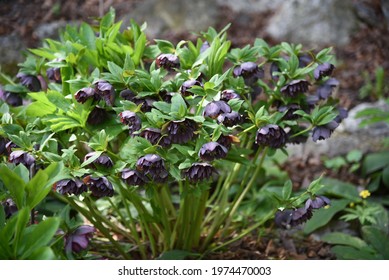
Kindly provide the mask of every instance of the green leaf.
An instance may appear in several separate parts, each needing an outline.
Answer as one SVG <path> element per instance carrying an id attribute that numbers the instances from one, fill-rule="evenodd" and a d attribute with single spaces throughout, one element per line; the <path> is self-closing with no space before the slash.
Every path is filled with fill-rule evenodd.
<path id="1" fill-rule="evenodd" d="M 389 187 L 389 166 L 387 166 L 382 172 L 382 180 L 386 187 Z"/>
<path id="2" fill-rule="evenodd" d="M 59 227 L 60 221 L 58 218 L 48 218 L 37 225 L 30 226 L 25 232 L 22 242 L 25 244 L 21 258 L 24 259 L 28 258 L 32 253 L 42 247 L 47 246 L 53 237 Z"/>
<path id="3" fill-rule="evenodd" d="M 284 200 L 285 200 L 289 199 L 292 193 L 292 189 L 293 185 L 291 180 L 287 180 L 289 181 L 286 181 L 283 187 L 282 192 L 282 196 Z"/>
<path id="4" fill-rule="evenodd" d="M 24 180 L 13 171 L 8 168 L 5 164 L 1 164 L 3 165 L 0 165 L 0 178 L 3 182 L 4 186 L 7 188 L 16 204 L 19 210 L 20 209 L 24 206 L 24 194 L 25 184 Z"/>
<path id="5" fill-rule="evenodd" d="M 346 157 L 347 161 L 351 163 L 352 162 L 358 162 L 362 159 L 363 155 L 362 151 L 358 150 L 351 150 L 351 151 L 347 153 Z"/>
<path id="6" fill-rule="evenodd" d="M 343 260 L 373 260 L 377 259 L 376 255 L 372 253 L 368 250 L 359 250 L 352 247 L 337 245 L 332 248 L 331 251 L 335 254 L 338 259 Z"/>
<path id="7" fill-rule="evenodd" d="M 47 94 L 47 99 L 58 108 L 64 111 L 65 112 L 69 110 L 71 105 L 70 100 L 66 99 L 60 92 L 50 90 Z"/>
<path id="8" fill-rule="evenodd" d="M 359 194 L 357 190 L 356 186 L 353 185 L 345 182 L 330 178 L 323 178 L 322 182 L 325 187 L 320 192 L 331 196 L 348 199 L 352 201 L 358 200 L 359 198 Z"/>
<path id="9" fill-rule="evenodd" d="M 309 234 L 316 230 L 317 229 L 327 224 L 334 216 L 336 214 L 341 211 L 347 206 L 350 201 L 350 200 L 345 199 L 342 199 L 338 200 L 332 200 L 331 202 L 331 206 L 327 209 L 323 208 L 318 210 L 314 212 L 313 217 L 309 220 L 307 222 L 304 227 L 304 230 L 303 230 L 305 234 Z"/>
<path id="10" fill-rule="evenodd" d="M 32 260 L 52 260 L 56 259 L 55 255 L 53 251 L 50 247 L 41 247 L 34 251 L 27 259 Z"/>
<path id="11" fill-rule="evenodd" d="M 145 48 L 147 39 L 145 34 L 143 33 L 142 33 L 137 40 L 135 44 L 135 48 L 134 52 L 132 56 L 132 59 L 135 65 L 138 66 L 143 55 Z"/>
<path id="12" fill-rule="evenodd" d="M 364 162 L 363 160 L 362 173 L 365 175 L 367 175 L 384 168 L 389 165 L 389 151 L 382 151 L 382 152 L 370 154 L 366 156 Z"/>
<path id="13" fill-rule="evenodd" d="M 162 253 L 157 259 L 160 260 L 183 260 L 191 256 L 196 256 L 197 254 L 192 253 L 192 252 L 180 250 L 174 250 L 170 251 L 167 251 Z"/>
<path id="14" fill-rule="evenodd" d="M 333 232 L 327 234 L 321 238 L 321 240 L 330 244 L 345 245 L 353 247 L 357 249 L 361 249 L 365 247 L 368 247 L 367 243 L 361 239 L 341 232 Z"/>
<path id="15" fill-rule="evenodd" d="M 96 48 L 96 40 L 95 33 L 91 27 L 91 26 L 85 23 L 82 23 L 80 27 L 80 37 L 82 41 L 82 42 L 87 48 L 91 50 L 95 50 Z"/>
<path id="16" fill-rule="evenodd" d="M 0 204 L 0 231 L 4 228 L 5 224 L 5 213 L 4 208 L 2 204 Z M 1 239 L 0 241 L 1 243 Z"/>
<path id="17" fill-rule="evenodd" d="M 23 208 L 19 210 L 17 214 L 17 220 L 15 226 L 15 235 L 14 239 L 13 244 L 14 255 L 17 255 L 18 250 L 20 241 L 21 241 L 22 235 L 26 227 L 29 220 L 30 211 L 31 210 L 27 208 Z"/>
<path id="18" fill-rule="evenodd" d="M 180 114 L 179 115 L 180 117 L 184 117 L 186 113 L 187 107 L 185 101 L 181 95 L 182 94 L 176 94 L 172 97 L 171 102 L 171 112 L 175 112 Z"/>
<path id="19" fill-rule="evenodd" d="M 389 259 L 389 240 L 388 235 L 383 232 L 378 228 L 373 226 L 365 226 L 363 227 L 362 228 L 362 234 L 365 240 L 373 246 L 376 250 L 378 252 L 382 255 L 384 259 Z"/>
<path id="20" fill-rule="evenodd" d="M 155 39 L 154 41 L 156 42 L 158 47 L 161 52 L 162 53 L 166 54 L 169 53 L 173 53 L 175 52 L 175 48 L 173 44 L 171 42 L 164 40 Z"/>

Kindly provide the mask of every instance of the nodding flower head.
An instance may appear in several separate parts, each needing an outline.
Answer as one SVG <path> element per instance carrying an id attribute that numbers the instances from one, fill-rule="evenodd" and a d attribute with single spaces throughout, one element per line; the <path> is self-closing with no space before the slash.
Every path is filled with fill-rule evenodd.
<path id="1" fill-rule="evenodd" d="M 127 125 L 130 131 L 130 135 L 131 134 L 136 131 L 138 131 L 141 127 L 141 120 L 136 114 L 136 113 L 127 110 L 125 111 L 124 111 L 119 114 L 120 118 L 120 120 L 123 124 Z"/>
<path id="2" fill-rule="evenodd" d="M 146 182 L 147 184 L 148 180 L 147 177 L 140 172 L 139 171 L 126 168 L 127 169 L 122 170 L 121 173 L 121 177 L 128 185 L 133 186 L 143 186 Z"/>
<path id="3" fill-rule="evenodd" d="M 183 119 L 185 120 L 173 121 L 169 122 L 166 127 L 166 133 L 167 135 L 170 139 L 172 144 L 184 144 L 188 142 L 194 138 L 196 129 L 197 129 L 197 124 L 193 120 L 187 119 Z"/>
<path id="4" fill-rule="evenodd" d="M 333 64 L 326 62 L 325 63 L 318 65 L 316 69 L 314 71 L 314 78 L 317 80 L 321 79 L 323 77 L 330 76 L 335 68 L 335 67 Z"/>
<path id="5" fill-rule="evenodd" d="M 98 197 L 106 197 L 104 196 L 112 197 L 114 193 L 114 190 L 112 185 L 111 182 L 109 182 L 107 178 L 103 176 L 101 177 L 96 177 L 86 176 L 83 180 L 83 182 L 87 185 L 93 196 Z"/>
<path id="6" fill-rule="evenodd" d="M 280 89 L 281 93 L 288 97 L 294 98 L 298 96 L 298 94 L 304 93 L 308 91 L 308 86 L 310 85 L 308 81 L 301 79 L 297 80 L 293 80 Z"/>
<path id="7" fill-rule="evenodd" d="M 260 145 L 261 146 L 268 146 L 272 148 L 282 148 L 286 143 L 287 139 L 287 135 L 285 131 L 280 127 L 278 125 L 270 124 L 269 125 L 259 128 L 256 134 L 256 144 Z"/>
<path id="8" fill-rule="evenodd" d="M 190 168 L 189 168 L 184 172 L 184 176 L 191 182 L 193 183 L 197 183 L 197 182 L 209 179 L 213 174 L 217 174 L 216 170 L 211 164 L 207 163 L 193 163 Z"/>
<path id="9" fill-rule="evenodd" d="M 178 56 L 177 56 L 173 54 L 162 54 L 157 57 L 156 62 L 157 66 L 163 68 L 167 70 L 171 70 L 175 68 L 179 68 L 180 66 L 180 62 Z"/>
<path id="10" fill-rule="evenodd" d="M 226 156 L 228 152 L 227 148 L 217 142 L 209 142 L 205 144 L 204 144 L 199 151 L 198 156 L 204 161 L 212 161 L 215 159 L 220 159 L 226 157 Z"/>
<path id="11" fill-rule="evenodd" d="M 159 155 L 153 154 L 148 154 L 138 159 L 136 166 L 137 170 L 145 175 L 150 176 L 152 180 L 152 181 L 161 183 L 165 182 L 168 178 L 168 174 L 169 174 L 165 167 L 164 161 L 163 160 Z"/>
<path id="12" fill-rule="evenodd" d="M 114 101 L 115 97 L 115 91 L 112 85 L 105 81 L 102 80 L 98 81 L 94 84 L 96 93 L 105 101 L 108 106 L 113 106 Z"/>
<path id="13" fill-rule="evenodd" d="M 231 111 L 231 107 L 224 101 L 212 101 L 206 105 L 204 109 L 203 114 L 204 117 L 208 117 L 214 119 L 215 119 L 221 114 L 226 113 L 230 113 Z"/>
<path id="14" fill-rule="evenodd" d="M 59 181 L 55 183 L 54 187 L 57 192 L 63 195 L 72 195 L 70 194 L 78 195 L 82 193 L 87 191 L 87 187 L 84 183 L 84 182 L 77 178 L 73 179 L 64 179 Z"/>

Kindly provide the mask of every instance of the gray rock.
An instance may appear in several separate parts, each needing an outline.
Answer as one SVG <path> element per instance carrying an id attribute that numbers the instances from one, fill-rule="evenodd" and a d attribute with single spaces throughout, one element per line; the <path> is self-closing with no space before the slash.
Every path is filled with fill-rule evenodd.
<path id="1" fill-rule="evenodd" d="M 13 34 L 2 36 L 0 36 L 0 65 L 7 67 L 11 67 L 24 60 L 24 57 L 21 51 L 25 49 L 26 47 L 22 39 L 16 34 L 12 33 Z"/>
<path id="2" fill-rule="evenodd" d="M 58 39 L 59 38 L 60 30 L 65 29 L 66 25 L 77 25 L 80 23 L 76 22 L 72 22 L 60 20 L 61 21 L 57 21 L 46 23 L 44 23 L 36 27 L 34 33 L 34 37 L 38 38 L 41 40 L 48 38 L 54 39 Z"/>
<path id="3" fill-rule="evenodd" d="M 263 12 L 276 9 L 277 8 L 284 2 L 286 1 L 282 0 L 238 0 L 240 1 L 232 0 L 217 0 L 217 4 L 222 5 L 229 7 L 232 11 L 237 12 L 252 13 L 259 12 Z"/>
<path id="4" fill-rule="evenodd" d="M 148 27 L 146 30 L 147 35 L 153 38 L 161 38 L 162 33 L 181 32 L 187 30 L 197 32 L 207 30 L 209 26 L 214 26 L 216 22 L 218 5 L 215 1 L 200 0 L 196 1 L 186 0 L 146 0 L 139 3 L 133 11 L 128 14 L 123 20 L 125 25 L 127 24 L 130 18 L 132 18 L 140 24 L 146 21 Z"/>
<path id="5" fill-rule="evenodd" d="M 372 152 L 382 150 L 382 147 L 384 138 L 389 137 L 389 124 L 384 122 L 377 123 L 364 127 L 360 126 L 362 119 L 356 117 L 357 113 L 364 109 L 373 108 L 380 108 L 389 111 L 389 107 L 383 100 L 375 103 L 362 103 L 350 110 L 347 118 L 342 121 L 342 122 L 329 139 L 313 142 L 311 136 L 306 143 L 301 145 L 289 145 L 288 150 L 289 154 L 301 157 L 306 157 L 312 155 L 325 155 L 331 158 L 335 156 L 347 154 L 351 150 L 357 149 L 363 152 Z"/>
<path id="6" fill-rule="evenodd" d="M 342 0 L 344 1 L 330 0 L 323 1 L 317 0 L 293 0 L 289 1 L 285 1 L 270 20 L 267 29 L 268 34 L 276 39 L 288 41 L 295 43 L 303 43 L 307 45 L 321 45 L 334 44 L 339 46 L 347 44 L 353 31 L 356 27 L 356 17 L 353 10 L 352 0 Z"/>

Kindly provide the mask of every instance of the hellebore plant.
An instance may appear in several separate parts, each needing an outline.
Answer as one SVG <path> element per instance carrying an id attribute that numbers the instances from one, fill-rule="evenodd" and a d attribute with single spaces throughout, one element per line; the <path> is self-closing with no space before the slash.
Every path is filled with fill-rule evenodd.
<path id="1" fill-rule="evenodd" d="M 11 101 L 8 95 L 3 94 L 1 135 L 5 142 L 14 144 L 9 155 L 5 153 L 2 159 L 10 169 L 22 163 L 33 173 L 36 168 L 44 169 L 51 163 L 61 163 L 67 176 L 55 183 L 50 196 L 68 204 L 91 223 L 102 237 L 109 241 L 122 258 L 144 258 L 157 257 L 164 252 L 177 249 L 203 253 L 218 249 L 249 233 L 274 217 L 278 209 L 286 209 L 276 219 L 281 224 L 296 225 L 309 219 L 315 209 L 329 204 L 328 198 L 314 196 L 321 184 L 316 180 L 304 193 L 293 198 L 291 184 L 287 182 L 282 190 L 283 195 L 268 196 L 276 205 L 248 228 L 240 229 L 237 236 L 231 237 L 236 228 L 234 218 L 250 190 L 262 188 L 260 178 L 266 175 L 266 161 L 279 150 L 285 153 L 288 145 L 306 140 L 311 132 L 315 141 L 327 138 L 345 115 L 331 95 L 338 83 L 331 75 L 334 69 L 330 48 L 317 53 L 303 50 L 301 45 L 280 44 L 272 47 L 259 38 L 250 46 L 232 49 L 225 30 L 218 33 L 212 28 L 200 34 L 196 42 L 182 41 L 176 45 L 164 40 L 147 41 L 142 27 L 132 22 L 130 27 L 119 33 L 121 22 L 114 23 L 114 11 L 112 10 L 100 20 L 100 27 L 94 28 L 84 23 L 78 28 L 68 26 L 60 41 L 47 40 L 42 48 L 32 50 L 26 62 L 22 64 L 19 75 L 20 84 L 9 79 L 2 92 L 12 93 L 25 100 L 26 105 Z M 80 240 L 66 236 L 66 247 L 76 246 L 78 251 L 84 248 L 93 231 L 88 229 Z M 109 206 L 102 208 L 100 201 L 105 201 Z M 131 244 L 130 249 L 123 247 L 123 243 Z"/>

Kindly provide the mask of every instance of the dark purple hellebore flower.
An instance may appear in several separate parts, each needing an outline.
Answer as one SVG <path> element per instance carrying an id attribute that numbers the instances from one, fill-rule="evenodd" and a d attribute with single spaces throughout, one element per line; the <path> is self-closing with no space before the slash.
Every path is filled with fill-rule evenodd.
<path id="1" fill-rule="evenodd" d="M 335 117 L 334 121 L 338 122 L 336 123 L 341 123 L 342 120 L 348 117 L 348 111 L 346 109 L 342 108 L 338 108 L 338 110 L 339 114 Z"/>
<path id="2" fill-rule="evenodd" d="M 2 202 L 1 203 L 1 204 L 3 207 L 5 214 L 5 218 L 8 219 L 15 213 L 19 210 L 18 209 L 14 201 L 10 198 L 9 198 Z"/>
<path id="3" fill-rule="evenodd" d="M 330 76 L 335 68 L 335 67 L 333 64 L 326 62 L 325 63 L 318 65 L 316 69 L 314 71 L 314 78 L 317 80 L 321 79 L 323 77 Z"/>
<path id="4" fill-rule="evenodd" d="M 207 163 L 193 163 L 189 169 L 184 172 L 184 175 L 190 182 L 195 183 L 200 181 L 209 179 L 213 174 L 217 174 L 216 170 L 211 164 Z"/>
<path id="5" fill-rule="evenodd" d="M 328 205 L 330 205 L 330 201 L 327 197 L 323 196 L 317 196 L 313 199 L 309 198 L 306 202 L 305 205 L 305 209 L 311 209 L 311 210 L 315 209 L 319 209 L 324 207 Z"/>
<path id="6" fill-rule="evenodd" d="M 53 68 L 48 68 L 46 71 L 47 78 L 51 81 L 52 81 L 59 84 L 62 82 L 61 76 L 60 69 L 59 67 L 51 67 Z"/>
<path id="7" fill-rule="evenodd" d="M 204 117 L 208 117 L 214 119 L 215 119 L 221 114 L 226 113 L 230 113 L 231 111 L 231 107 L 224 101 L 212 101 L 206 105 L 204 109 L 203 114 Z"/>
<path id="8" fill-rule="evenodd" d="M 236 66 L 233 71 L 234 78 L 235 77 L 243 77 L 243 78 L 248 85 L 250 85 L 254 83 L 259 79 L 263 78 L 264 77 L 264 73 L 263 69 L 259 68 L 257 64 L 253 62 L 245 62 L 240 65 Z"/>
<path id="9" fill-rule="evenodd" d="M 93 196 L 98 197 L 103 197 L 105 196 L 112 197 L 114 193 L 113 187 L 106 177 L 102 176 L 103 177 L 97 177 L 86 176 L 83 180 L 84 183 L 88 186 L 90 191 L 91 191 Z"/>
<path id="10" fill-rule="evenodd" d="M 309 65 L 312 61 L 312 57 L 310 55 L 306 54 L 303 54 L 298 56 L 299 64 L 299 68 L 303 68 Z"/>
<path id="11" fill-rule="evenodd" d="M 228 152 L 227 148 L 217 142 L 209 142 L 205 144 L 200 148 L 198 155 L 203 161 L 212 161 L 215 159 L 220 159 L 226 157 L 226 156 Z"/>
<path id="12" fill-rule="evenodd" d="M 228 149 L 226 150 L 230 149 L 233 142 L 236 142 L 236 136 L 230 135 L 224 136 L 226 135 L 222 135 L 218 138 L 217 142 L 226 148 Z"/>
<path id="13" fill-rule="evenodd" d="M 145 113 L 146 112 L 150 112 L 152 110 L 153 106 L 153 104 L 156 100 L 149 98 L 135 98 L 133 101 L 134 103 L 138 105 L 142 104 L 140 110 Z"/>
<path id="14" fill-rule="evenodd" d="M 6 91 L 3 91 L 0 87 L 0 99 L 2 100 L 9 105 L 13 107 L 21 106 L 23 104 L 23 100 L 20 94 Z"/>
<path id="15" fill-rule="evenodd" d="M 119 94 L 122 99 L 130 101 L 133 101 L 136 95 L 135 94 L 132 90 L 128 89 L 124 89 L 126 90 L 122 90 Z"/>
<path id="16" fill-rule="evenodd" d="M 188 119 L 183 119 L 185 120 L 173 121 L 169 122 L 167 126 L 166 127 L 166 131 L 168 136 L 173 144 L 184 144 L 190 141 L 195 136 L 194 132 L 196 131 L 197 127 L 197 125 L 195 121 Z"/>
<path id="17" fill-rule="evenodd" d="M 93 88 L 87 87 L 79 90 L 75 93 L 75 97 L 76 101 L 80 103 L 84 103 L 89 99 L 93 98 L 95 100 L 99 100 L 100 98 L 97 94 Z"/>
<path id="18" fill-rule="evenodd" d="M 334 130 L 339 126 L 339 123 L 334 120 L 324 125 L 315 127 L 312 132 L 312 138 L 314 142 L 317 142 L 319 140 L 324 140 L 329 138 Z"/>
<path id="19" fill-rule="evenodd" d="M 121 177 L 125 183 L 126 182 L 128 185 L 133 186 L 142 186 L 148 181 L 147 177 L 143 175 L 143 174 L 136 170 L 132 170 L 127 168 L 121 171 Z"/>
<path id="20" fill-rule="evenodd" d="M 221 122 L 224 126 L 228 127 L 231 127 L 240 123 L 241 123 L 242 119 L 241 115 L 238 112 L 232 111 L 233 112 L 220 114 L 217 118 L 217 121 L 220 125 Z"/>
<path id="21" fill-rule="evenodd" d="M 154 182 L 159 182 L 161 183 L 166 181 L 168 177 L 168 173 L 165 167 L 163 159 L 158 155 L 154 154 L 148 154 L 138 159 L 136 166 L 137 170 L 142 173 L 151 177 Z"/>
<path id="22" fill-rule="evenodd" d="M 166 135 L 162 135 L 161 130 L 156 128 L 145 128 L 140 134 L 140 136 L 146 139 L 153 145 L 157 145 L 157 144 L 163 147 L 167 147 L 171 145 L 171 141 L 169 137 Z"/>
<path id="23" fill-rule="evenodd" d="M 109 116 L 108 112 L 105 109 L 98 106 L 95 106 L 88 116 L 87 121 L 88 124 L 93 126 L 98 125 L 106 121 Z"/>
<path id="24" fill-rule="evenodd" d="M 136 131 L 138 131 L 141 127 L 141 120 L 136 114 L 136 113 L 126 110 L 127 111 L 124 111 L 119 114 L 121 122 L 129 127 L 130 133 L 131 134 Z"/>
<path id="25" fill-rule="evenodd" d="M 82 193 L 87 191 L 87 187 L 84 183 L 84 182 L 77 178 L 73 179 L 64 179 L 59 181 L 55 183 L 54 187 L 57 192 L 63 195 L 72 195 L 70 194 L 78 195 Z"/>
<path id="26" fill-rule="evenodd" d="M 163 68 L 167 70 L 172 70 L 175 68 L 179 68 L 180 66 L 180 62 L 178 56 L 177 56 L 173 54 L 160 54 L 156 59 L 156 65 L 161 68 Z"/>
<path id="27" fill-rule="evenodd" d="M 105 168 L 109 168 L 113 167 L 113 162 L 109 156 L 102 154 L 93 161 L 90 165 L 91 166 L 95 165 L 99 165 L 105 167 Z M 97 153 L 95 152 L 91 152 L 87 154 L 86 154 L 84 158 L 84 161 L 86 161 L 92 157 Z"/>
<path id="28" fill-rule="evenodd" d="M 293 80 L 289 83 L 283 87 L 281 89 L 281 93 L 289 97 L 293 98 L 298 96 L 298 94 L 307 92 L 308 90 L 308 86 L 310 85 L 308 81 L 301 79 L 299 80 Z"/>
<path id="29" fill-rule="evenodd" d="M 227 102 L 232 99 L 241 99 L 241 96 L 235 92 L 235 91 L 231 89 L 226 89 L 228 90 L 223 90 L 221 93 L 220 101 L 221 100 Z"/>
<path id="30" fill-rule="evenodd" d="M 282 228 L 287 229 L 294 227 L 303 223 L 310 219 L 313 215 L 311 209 L 300 208 L 292 210 L 288 209 L 281 211 L 280 210 L 276 212 L 275 217 L 275 223 L 278 227 Z"/>
<path id="31" fill-rule="evenodd" d="M 188 96 L 192 94 L 192 93 L 188 91 L 188 90 L 194 86 L 203 86 L 202 83 L 197 80 L 193 79 L 191 79 L 184 82 L 183 83 L 180 89 L 181 94 L 184 96 Z"/>
<path id="32" fill-rule="evenodd" d="M 10 153 L 9 158 L 9 162 L 16 164 L 14 165 L 22 164 L 29 168 L 35 163 L 35 159 L 30 153 L 20 150 L 16 151 L 14 151 Z"/>
<path id="33" fill-rule="evenodd" d="M 339 81 L 338 80 L 334 78 L 330 78 L 322 85 L 317 88 L 316 93 L 316 94 L 319 98 L 320 99 L 327 99 L 332 93 L 333 89 L 339 85 Z"/>
<path id="34" fill-rule="evenodd" d="M 281 106 L 278 109 L 278 111 L 285 114 L 282 119 L 285 120 L 294 120 L 299 118 L 299 115 L 296 115 L 294 114 L 296 111 L 301 109 L 299 105 L 297 104 L 292 103 L 287 105 Z"/>
<path id="35" fill-rule="evenodd" d="M 287 140 L 287 136 L 286 132 L 282 128 L 277 125 L 271 124 L 259 128 L 256 134 L 256 138 L 255 143 L 260 146 L 268 146 L 272 148 L 281 148 L 285 145 Z"/>
<path id="36" fill-rule="evenodd" d="M 115 91 L 112 85 L 106 81 L 102 80 L 98 81 L 94 84 L 96 93 L 105 101 L 108 106 L 113 106 L 115 97 Z"/>
<path id="37" fill-rule="evenodd" d="M 86 225 L 81 225 L 83 226 L 79 226 L 76 230 L 71 233 L 66 235 L 65 238 L 65 251 L 68 253 L 72 252 L 77 253 L 81 252 L 83 250 L 87 249 L 88 246 L 91 238 L 93 237 L 93 233 L 96 231 L 94 227 Z"/>
<path id="38" fill-rule="evenodd" d="M 202 53 L 207 50 L 210 46 L 208 42 L 209 41 L 205 41 L 202 45 L 200 49 L 200 53 Z"/>
<path id="39" fill-rule="evenodd" d="M 41 90 L 41 84 L 39 80 L 36 76 L 22 73 L 18 73 L 16 77 L 17 77 L 22 85 L 26 87 L 32 92 L 37 92 Z"/>

